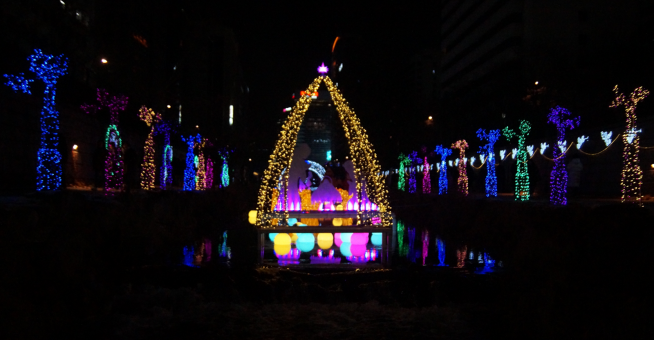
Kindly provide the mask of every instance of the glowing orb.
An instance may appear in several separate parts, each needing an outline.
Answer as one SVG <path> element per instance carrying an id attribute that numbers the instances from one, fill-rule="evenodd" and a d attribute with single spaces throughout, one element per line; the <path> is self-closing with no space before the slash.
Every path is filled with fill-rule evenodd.
<path id="1" fill-rule="evenodd" d="M 341 244 L 339 248 L 342 255 L 347 257 L 352 255 L 350 248 L 351 248 L 351 244 L 349 242 L 345 242 Z M 364 249 L 365 251 L 365 246 Z"/>
<path id="2" fill-rule="evenodd" d="M 382 233 L 372 233 L 371 240 L 372 244 L 375 246 L 381 246 L 382 244 Z"/>
<path id="3" fill-rule="evenodd" d="M 334 235 L 330 233 L 319 233 L 317 237 L 317 242 L 319 247 L 324 250 L 331 248 L 334 242 Z"/>

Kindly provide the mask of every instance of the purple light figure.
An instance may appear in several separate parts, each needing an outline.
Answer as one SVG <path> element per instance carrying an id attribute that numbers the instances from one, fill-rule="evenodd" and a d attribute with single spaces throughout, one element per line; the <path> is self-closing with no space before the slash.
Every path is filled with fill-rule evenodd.
<path id="1" fill-rule="evenodd" d="M 327 66 L 324 65 L 324 61 L 321 66 L 318 67 L 318 72 L 322 75 L 326 75 L 324 74 L 328 73 L 328 69 L 329 70 Z"/>
<path id="2" fill-rule="evenodd" d="M 551 191 L 550 198 L 550 202 L 555 205 L 567 205 L 567 200 L 566 195 L 567 181 L 568 177 L 565 162 L 565 155 L 560 148 L 554 147 L 553 150 L 554 165 L 550 177 L 550 185 Z M 556 125 L 558 133 L 558 143 L 559 145 L 564 141 L 566 128 L 572 129 L 576 126 L 579 126 L 579 117 L 572 119 L 566 119 L 571 114 L 567 109 L 557 106 L 550 110 L 548 117 L 548 122 Z"/>

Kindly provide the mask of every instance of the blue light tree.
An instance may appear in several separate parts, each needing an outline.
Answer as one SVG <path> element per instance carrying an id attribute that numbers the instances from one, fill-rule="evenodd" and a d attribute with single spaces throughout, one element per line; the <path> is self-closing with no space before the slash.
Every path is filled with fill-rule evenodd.
<path id="1" fill-rule="evenodd" d="M 409 172 L 409 190 L 408 188 L 409 193 L 415 193 L 417 189 L 416 188 L 417 186 L 415 172 L 414 168 L 421 160 L 417 155 L 417 151 L 413 151 L 408 156 L 410 163 L 409 162 L 410 167 Z"/>
<path id="2" fill-rule="evenodd" d="M 156 127 L 155 133 L 164 137 L 163 157 L 162 162 L 160 173 L 160 186 L 163 191 L 171 187 L 173 178 L 172 175 L 172 167 L 173 149 L 171 145 L 170 139 L 171 133 L 176 132 L 177 130 L 177 124 L 167 120 L 165 121 L 161 121 Z"/>
<path id="3" fill-rule="evenodd" d="M 196 185 L 195 157 L 194 152 L 194 148 L 197 143 L 201 143 L 202 139 L 199 133 L 194 136 L 192 135 L 186 138 L 182 136 L 182 139 L 187 145 L 186 166 L 184 174 L 184 184 L 183 191 L 191 191 L 195 189 Z"/>
<path id="4" fill-rule="evenodd" d="M 515 180 L 515 200 L 528 201 L 530 197 L 530 181 L 528 171 L 528 165 L 527 163 L 529 156 L 525 143 L 526 136 L 530 133 L 531 126 L 529 122 L 525 120 L 521 120 L 519 127 L 520 134 L 515 132 L 507 127 L 503 128 L 503 135 L 509 140 L 517 136 L 518 140 L 517 168 Z"/>
<path id="5" fill-rule="evenodd" d="M 446 157 L 451 155 L 453 151 L 449 148 L 446 148 L 441 145 L 437 145 L 434 151 L 441 156 L 441 160 L 439 172 L 439 195 L 447 194 L 448 186 L 447 174 L 447 170 Z"/>
<path id="6" fill-rule="evenodd" d="M 44 96 L 44 105 L 41 112 L 40 123 L 41 130 L 40 147 L 37 153 L 37 172 L 36 187 L 37 191 L 60 189 L 62 182 L 62 174 L 61 155 L 58 150 L 59 142 L 59 114 L 55 106 L 56 84 L 58 78 L 66 74 L 67 66 L 67 59 L 62 55 L 57 56 L 44 54 L 41 50 L 35 49 L 34 54 L 28 57 L 30 64 L 30 71 L 45 83 Z M 17 75 L 3 75 L 9 80 L 5 83 L 15 91 L 31 94 L 30 85 L 34 80 L 25 78 L 24 73 Z"/>
<path id="7" fill-rule="evenodd" d="M 479 139 L 489 141 L 486 145 L 480 147 L 480 154 L 487 155 L 486 165 L 487 169 L 487 173 L 485 187 L 487 197 L 497 197 L 497 179 L 495 169 L 494 149 L 494 145 L 500 137 L 501 133 L 499 129 L 495 130 L 491 130 L 487 133 L 484 129 L 480 129 L 476 132 Z"/>
<path id="8" fill-rule="evenodd" d="M 566 194 L 567 192 L 567 183 L 568 177 L 565 162 L 565 155 L 559 146 L 564 144 L 566 128 L 572 129 L 579 124 L 579 117 L 572 119 L 566 119 L 571 114 L 567 109 L 557 106 L 550 110 L 548 117 L 548 122 L 556 125 L 558 134 L 557 139 L 557 146 L 552 148 L 553 152 L 554 165 L 550 177 L 550 186 L 551 190 L 550 197 L 550 202 L 555 205 L 567 205 L 567 200 Z"/>

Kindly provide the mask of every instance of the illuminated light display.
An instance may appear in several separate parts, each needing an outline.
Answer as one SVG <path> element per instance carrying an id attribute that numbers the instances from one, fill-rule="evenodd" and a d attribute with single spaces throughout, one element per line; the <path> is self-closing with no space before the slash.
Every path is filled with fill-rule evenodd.
<path id="1" fill-rule="evenodd" d="M 404 239 L 404 235 L 405 227 L 403 221 L 399 220 L 397 222 L 397 229 L 396 231 L 398 243 L 398 256 L 403 257 L 407 256 L 408 250 L 407 244 Z"/>
<path id="2" fill-rule="evenodd" d="M 324 61 L 318 68 L 318 73 L 322 74 L 323 75 L 327 73 L 328 73 L 328 67 L 324 65 Z"/>
<path id="3" fill-rule="evenodd" d="M 191 191 L 195 189 L 196 184 L 195 157 L 194 152 L 194 148 L 196 144 L 201 142 L 201 137 L 199 133 L 195 136 L 191 135 L 188 137 L 181 137 L 183 141 L 187 144 L 186 167 L 184 173 L 184 182 L 183 191 Z M 258 220 L 261 213 L 258 210 L 257 219 Z"/>
<path id="4" fill-rule="evenodd" d="M 36 74 L 36 77 L 44 82 L 44 100 L 40 118 L 40 144 L 37 154 L 37 166 L 36 191 L 61 189 L 62 181 L 62 174 L 61 155 L 58 150 L 59 142 L 59 113 L 56 109 L 55 103 L 57 79 L 67 73 L 67 59 L 62 55 L 57 56 L 44 54 L 41 50 L 35 49 L 33 54 L 26 59 L 30 62 L 30 71 Z M 16 92 L 20 91 L 31 95 L 30 84 L 35 80 L 25 78 L 24 74 L 3 76 L 7 79 L 6 85 L 11 87 Z"/>
<path id="5" fill-rule="evenodd" d="M 208 157 L 206 163 L 206 169 L 205 188 L 208 189 L 212 189 L 213 187 L 213 179 L 214 173 L 213 168 L 214 164 L 210 157 Z"/>
<path id="6" fill-rule="evenodd" d="M 438 253 L 438 258 L 439 262 L 438 266 L 446 266 L 445 261 L 445 245 L 443 241 L 439 238 L 438 239 L 437 237 L 436 242 Z"/>
<path id="7" fill-rule="evenodd" d="M 469 195 L 468 194 L 468 180 L 466 167 L 466 163 L 464 160 L 465 155 L 465 151 L 469 146 L 466 140 L 460 140 L 452 144 L 451 148 L 459 150 L 459 156 L 458 160 L 460 160 L 458 164 L 457 164 L 459 175 L 457 182 L 458 186 L 458 191 L 465 196 Z"/>
<path id="8" fill-rule="evenodd" d="M 448 188 L 447 171 L 446 162 L 446 158 L 452 154 L 452 150 L 444 147 L 441 145 L 437 145 L 434 151 L 435 153 L 441 156 L 441 159 L 439 175 L 439 195 L 447 194 Z M 450 165 L 451 167 L 451 160 Z"/>
<path id="9" fill-rule="evenodd" d="M 624 146 L 623 151 L 623 167 L 621 175 L 621 180 L 622 202 L 632 202 L 642 206 L 642 193 L 641 191 L 643 174 L 639 162 L 639 153 L 640 149 L 638 132 L 637 127 L 637 117 L 635 111 L 638 103 L 649 95 L 649 91 L 641 87 L 636 88 L 627 98 L 624 94 L 619 92 L 617 84 L 613 90 L 616 96 L 615 100 L 611 103 L 610 107 L 616 108 L 624 105 L 626 118 L 626 129 L 622 136 Z"/>
<path id="10" fill-rule="evenodd" d="M 429 234 L 428 230 L 423 230 L 421 240 L 422 238 L 422 263 L 424 267 L 426 264 L 426 259 L 428 255 L 429 243 Z"/>
<path id="11" fill-rule="evenodd" d="M 349 154 L 354 168 L 357 202 L 363 202 L 364 182 L 367 198 L 379 207 L 379 215 L 382 219 L 382 223 L 375 226 L 382 227 L 390 227 L 392 223 L 391 209 L 388 200 L 388 192 L 384 185 L 384 181 L 376 154 L 368 138 L 367 132 L 361 125 L 360 121 L 328 76 L 319 76 L 309 86 L 305 92 L 311 93 L 316 92 L 320 84 L 324 82 L 331 96 L 343 126 L 350 150 Z M 289 177 L 288 171 L 282 176 L 282 171 L 290 167 L 293 153 L 297 140 L 297 135 L 312 98 L 308 96 L 303 96 L 297 100 L 293 109 L 284 123 L 278 139 L 269 160 L 269 164 L 263 174 L 257 202 L 257 210 L 261 213 L 257 214 L 257 227 L 262 228 L 272 228 L 270 221 L 273 217 L 265 212 L 271 203 L 272 189 L 276 188 L 282 183 L 281 188 L 288 188 Z M 364 215 L 359 204 L 357 211 L 357 225 L 371 225 L 371 215 Z M 283 213 L 283 224 L 288 218 L 288 212 L 287 207 Z M 283 191 L 283 201 L 288 202 L 288 190 Z"/>
<path id="12" fill-rule="evenodd" d="M 106 132 L 105 145 L 107 152 L 107 156 L 105 162 L 105 194 L 107 194 L 112 190 L 122 191 L 124 168 L 121 145 L 122 143 L 118 129 L 119 115 L 119 111 L 123 111 L 127 108 L 128 97 L 122 95 L 110 97 L 108 93 L 103 89 L 97 88 L 97 97 L 98 105 L 82 105 L 82 109 L 89 113 L 105 107 L 110 111 L 110 124 Z"/>
<path id="13" fill-rule="evenodd" d="M 531 158 L 532 156 L 533 158 L 534 152 L 534 147 L 533 145 L 529 145 L 528 147 L 527 145 L 527 151 Z"/>
<path id="14" fill-rule="evenodd" d="M 457 264 L 456 268 L 462 268 L 465 266 L 465 262 L 467 250 L 467 246 L 465 245 L 459 249 L 457 249 Z"/>
<path id="15" fill-rule="evenodd" d="M 558 147 L 561 151 L 561 153 L 565 153 L 566 151 L 567 145 L 567 141 L 565 140 L 561 140 L 557 142 Z"/>
<path id="16" fill-rule="evenodd" d="M 311 167 L 307 170 L 314 172 L 320 179 L 322 181 L 326 172 L 325 168 L 318 163 L 309 160 L 305 160 L 306 165 L 307 163 Z"/>
<path id="17" fill-rule="evenodd" d="M 223 188 L 227 187 L 230 183 L 229 170 L 228 162 L 229 156 L 230 151 L 225 148 L 218 151 L 220 157 L 221 157 L 222 161 L 221 180 L 220 187 Z"/>
<path id="18" fill-rule="evenodd" d="M 476 161 L 476 157 L 474 156 L 473 155 L 470 159 L 470 165 L 473 166 L 474 166 L 474 162 Z"/>
<path id="19" fill-rule="evenodd" d="M 577 139 L 577 143 L 576 145 L 577 149 L 581 149 L 582 145 L 590 138 L 587 136 L 581 135 L 583 136 L 578 137 Z"/>
<path id="20" fill-rule="evenodd" d="M 431 193 L 431 186 L 430 171 L 429 173 L 430 167 L 428 163 L 427 157 L 425 155 L 423 162 L 424 165 L 423 170 L 423 175 L 422 192 L 425 193 Z"/>
<path id="21" fill-rule="evenodd" d="M 503 160 L 505 159 L 506 151 L 507 150 L 502 150 L 498 153 L 500 153 L 500 157 L 502 161 Z"/>
<path id="22" fill-rule="evenodd" d="M 171 122 L 167 121 L 160 121 L 156 126 L 155 130 L 155 134 L 162 135 L 164 138 L 164 145 L 162 159 L 162 164 L 160 170 L 160 188 L 163 190 L 169 189 L 172 185 L 172 169 L 173 149 L 171 145 L 170 138 L 171 133 L 175 130 L 175 126 Z"/>
<path id="23" fill-rule="evenodd" d="M 317 237 L 317 243 L 319 247 L 320 248 L 324 250 L 331 248 L 334 242 L 334 235 L 331 233 L 319 233 Z"/>
<path id="24" fill-rule="evenodd" d="M 408 188 L 409 193 L 415 193 L 417 189 L 416 186 L 417 186 L 414 168 L 413 168 L 419 160 L 417 156 L 417 153 L 418 152 L 414 151 L 408 155 L 409 158 L 411 167 L 409 175 L 409 190 Z"/>
<path id="25" fill-rule="evenodd" d="M 204 154 L 204 150 L 205 146 L 209 143 L 208 139 L 204 138 L 198 137 L 198 141 L 196 146 L 198 147 L 198 151 L 196 167 L 195 184 L 195 190 L 206 190 L 206 172 L 207 168 L 206 163 L 206 159 Z"/>
<path id="26" fill-rule="evenodd" d="M 568 178 L 565 161 L 565 146 L 567 143 L 565 140 L 566 129 L 574 129 L 575 126 L 579 126 L 579 117 L 569 119 L 570 113 L 568 110 L 557 105 L 549 111 L 548 118 L 548 122 L 556 125 L 558 135 L 557 142 L 559 149 L 553 147 L 553 153 L 554 165 L 550 177 L 550 202 L 555 205 L 567 205 L 567 200 L 566 196 L 567 188 L 567 182 Z"/>
<path id="27" fill-rule="evenodd" d="M 530 123 L 525 120 L 521 120 L 519 127 L 519 134 L 515 132 L 507 127 L 503 128 L 503 135 L 509 140 L 517 136 L 518 140 L 518 149 L 514 151 L 517 155 L 517 165 L 517 169 L 515 179 L 515 200 L 528 201 L 530 197 L 530 183 L 528 171 L 528 155 L 525 144 L 525 139 L 531 128 Z"/>
<path id="28" fill-rule="evenodd" d="M 543 154 L 544 154 L 545 150 L 549 147 L 549 144 L 544 142 L 540 144 L 540 153 Z"/>
<path id="29" fill-rule="evenodd" d="M 515 159 L 517 155 L 519 150 L 517 148 L 513 148 L 512 151 L 511 156 L 512 154 L 512 159 Z"/>
<path id="30" fill-rule="evenodd" d="M 479 129 L 477 132 L 477 137 L 488 142 L 488 143 L 480 147 L 479 153 L 487 156 L 486 164 L 487 172 L 485 183 L 486 197 L 497 197 L 497 178 L 495 169 L 494 148 L 495 143 L 499 140 L 501 133 L 499 129 L 491 130 L 487 133 L 484 129 Z M 504 149 L 500 153 L 502 159 L 504 156 Z"/>
<path id="31" fill-rule="evenodd" d="M 399 173 L 398 182 L 398 189 L 402 191 L 405 191 L 405 184 L 406 170 L 405 166 L 409 165 L 411 163 L 410 159 L 406 156 L 404 154 L 400 153 L 401 154 L 397 157 L 400 162 L 398 173 Z"/>
<path id="32" fill-rule="evenodd" d="M 601 137 L 607 147 L 609 147 L 610 146 L 612 142 L 611 139 L 612 135 L 612 131 L 607 131 L 609 132 L 602 131 L 601 133 Z"/>
<path id="33" fill-rule="evenodd" d="M 156 169 L 154 155 L 155 155 L 154 142 L 155 126 L 161 119 L 161 114 L 155 113 L 152 109 L 142 106 L 139 111 L 139 118 L 147 124 L 151 129 L 146 140 L 144 148 L 144 155 L 141 172 L 141 188 L 145 190 L 151 190 L 155 188 L 155 175 Z"/>

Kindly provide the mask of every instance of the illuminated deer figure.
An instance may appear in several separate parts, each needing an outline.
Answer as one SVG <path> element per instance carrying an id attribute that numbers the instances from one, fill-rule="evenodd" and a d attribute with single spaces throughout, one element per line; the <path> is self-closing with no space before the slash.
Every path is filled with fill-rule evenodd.
<path id="1" fill-rule="evenodd" d="M 521 120 L 519 127 L 520 135 L 507 127 L 503 128 L 503 135 L 509 140 L 517 136 L 518 140 L 517 168 L 515 180 L 515 200 L 528 201 L 530 197 L 530 183 L 528 171 L 528 165 L 527 163 L 529 154 L 528 154 L 525 143 L 525 139 L 531 128 L 530 123 L 525 120 Z"/>
<path id="2" fill-rule="evenodd" d="M 128 97 L 121 95 L 110 98 L 108 93 L 103 89 L 97 89 L 97 100 L 100 105 L 82 105 L 81 108 L 87 112 L 96 111 L 104 107 L 108 108 L 110 112 L 110 124 L 107 129 L 105 137 L 105 145 L 107 152 L 107 156 L 105 162 L 105 194 L 109 193 L 110 189 L 118 190 L 122 190 L 124 168 L 122 157 L 122 141 L 117 127 L 119 119 L 118 118 L 119 111 L 125 111 L 128 101 Z"/>
<path id="3" fill-rule="evenodd" d="M 410 159 L 406 156 L 404 154 L 400 153 L 401 154 L 397 157 L 400 162 L 398 173 L 399 173 L 398 185 L 398 189 L 402 191 L 406 190 L 405 189 L 405 166 L 409 165 L 411 163 Z"/>
<path id="4" fill-rule="evenodd" d="M 613 90 L 616 96 L 610 107 L 615 107 L 624 106 L 626 117 L 626 129 L 622 136 L 624 146 L 623 151 L 623 166 L 621 179 L 622 193 L 622 202 L 628 201 L 636 203 L 642 206 L 642 196 L 641 189 L 643 177 L 639 162 L 639 139 L 636 121 L 637 119 L 635 112 L 638 102 L 644 99 L 649 95 L 649 91 L 640 87 L 636 88 L 627 99 L 623 93 L 619 93 L 617 84 Z"/>
<path id="5" fill-rule="evenodd" d="M 494 149 L 494 145 L 501 136 L 500 130 L 491 130 L 487 133 L 484 129 L 480 129 L 476 132 L 479 139 L 489 141 L 486 145 L 480 147 L 479 153 L 487 155 L 486 165 L 487 169 L 487 173 L 485 182 L 486 196 L 489 197 L 497 197 L 497 180 L 495 168 Z"/>
<path id="6" fill-rule="evenodd" d="M 162 159 L 162 164 L 160 170 L 160 186 L 162 190 L 168 189 L 172 184 L 172 167 L 173 149 L 171 145 L 170 138 L 171 133 L 176 130 L 176 125 L 168 121 L 160 121 L 156 126 L 155 130 L 155 134 L 163 135 L 164 139 L 164 145 Z"/>
<path id="7" fill-rule="evenodd" d="M 441 155 L 441 161 L 439 169 L 439 195 L 447 194 L 448 188 L 447 169 L 446 158 L 452 154 L 452 150 L 448 148 L 443 147 L 441 144 L 435 147 L 434 153 Z"/>
<path id="8" fill-rule="evenodd" d="M 568 178 L 565 161 L 565 154 L 560 147 L 553 147 L 554 166 L 551 172 L 550 179 L 550 186 L 551 190 L 550 197 L 550 202 L 555 205 L 567 205 L 567 199 L 566 195 L 567 191 L 567 182 Z M 558 134 L 557 139 L 557 145 L 565 145 L 565 137 L 566 129 L 572 129 L 576 126 L 579 126 L 579 117 L 572 119 L 566 118 L 571 115 L 568 109 L 557 106 L 550 110 L 548 117 L 548 122 L 556 125 Z"/>
<path id="9" fill-rule="evenodd" d="M 30 71 L 45 83 L 44 96 L 44 104 L 41 112 L 40 121 L 41 130 L 40 145 L 37 155 L 37 172 L 36 187 L 37 191 L 60 189 L 62 182 L 62 174 L 61 155 L 58 150 L 59 142 L 59 114 L 55 106 L 56 84 L 58 78 L 66 74 L 67 66 L 67 59 L 62 55 L 56 56 L 44 54 L 41 50 L 35 49 L 34 54 L 28 57 L 30 64 Z M 31 94 L 30 83 L 35 80 L 25 78 L 21 72 L 18 76 L 4 74 L 8 81 L 5 83 L 15 91 Z"/>
<path id="10" fill-rule="evenodd" d="M 459 176 L 457 181 L 458 187 L 458 191 L 465 196 L 469 195 L 468 194 L 468 180 L 466 168 L 465 155 L 465 151 L 469 146 L 466 140 L 460 140 L 452 144 L 451 148 L 459 150 L 459 159 L 458 168 Z"/>
<path id="11" fill-rule="evenodd" d="M 144 148 L 144 157 L 141 172 L 141 189 L 148 190 L 154 189 L 155 185 L 155 175 L 156 169 L 154 155 L 155 153 L 154 144 L 155 124 L 161 121 L 161 114 L 155 113 L 152 109 L 142 106 L 139 111 L 139 118 L 145 122 L 151 129 L 146 140 Z"/>
<path id="12" fill-rule="evenodd" d="M 196 144 L 201 142 L 201 137 L 199 133 L 195 136 L 191 135 L 186 138 L 182 136 L 182 140 L 187 144 L 186 167 L 184 173 L 184 182 L 183 191 L 191 191 L 195 189 L 196 185 L 195 157 L 194 152 L 194 148 Z"/>

